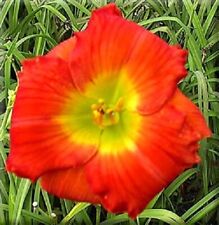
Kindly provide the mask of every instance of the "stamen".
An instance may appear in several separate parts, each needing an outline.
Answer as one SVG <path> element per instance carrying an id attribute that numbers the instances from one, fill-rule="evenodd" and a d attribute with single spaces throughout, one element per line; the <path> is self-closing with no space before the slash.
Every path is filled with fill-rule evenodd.
<path id="1" fill-rule="evenodd" d="M 109 114 L 113 112 L 113 110 L 114 109 L 110 108 L 106 110 L 106 113 Z"/>
<path id="2" fill-rule="evenodd" d="M 122 97 L 120 98 L 119 99 L 116 104 L 114 110 L 117 112 L 119 112 L 123 109 L 124 105 L 124 98 Z"/>
<path id="3" fill-rule="evenodd" d="M 97 110 L 99 106 L 96 104 L 92 104 L 91 107 L 92 110 Z"/>
<path id="4" fill-rule="evenodd" d="M 119 121 L 119 117 L 120 117 L 119 113 L 122 111 L 124 104 L 124 99 L 122 98 L 119 99 L 114 107 L 107 107 L 104 100 L 104 99 L 99 98 L 101 99 L 98 99 L 98 103 L 96 104 L 92 104 L 91 107 L 93 115 L 93 119 L 96 124 L 101 128 L 117 124 Z"/>
<path id="5" fill-rule="evenodd" d="M 93 117 L 95 122 L 99 125 L 101 125 L 103 121 L 103 114 L 96 110 L 94 110 L 93 113 Z"/>
<path id="6" fill-rule="evenodd" d="M 109 115 L 111 123 L 113 124 L 117 124 L 119 120 L 119 114 L 114 112 L 113 110 L 112 113 L 111 111 Z"/>
<path id="7" fill-rule="evenodd" d="M 104 99 L 100 98 L 99 100 L 98 98 L 98 103 L 101 105 L 105 104 L 105 103 Z"/>

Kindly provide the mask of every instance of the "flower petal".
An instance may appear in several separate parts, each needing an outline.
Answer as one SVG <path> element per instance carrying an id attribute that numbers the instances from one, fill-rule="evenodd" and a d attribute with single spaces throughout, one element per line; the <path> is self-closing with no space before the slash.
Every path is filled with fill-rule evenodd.
<path id="1" fill-rule="evenodd" d="M 90 124 L 92 130 L 92 124 L 87 123 L 87 110 L 90 109 L 90 101 L 80 96 L 79 98 L 73 82 L 70 75 L 67 64 L 61 59 L 44 56 L 29 60 L 26 60 L 23 64 L 23 70 L 19 75 L 19 86 L 12 114 L 12 121 L 10 133 L 11 141 L 11 149 L 7 163 L 7 170 L 13 172 L 20 176 L 29 178 L 33 180 L 49 170 L 60 168 L 66 168 L 72 166 L 77 166 L 85 163 L 95 154 L 99 139 L 99 130 L 95 127 L 91 132 L 87 132 L 87 128 Z M 80 100 L 85 106 L 77 107 Z M 80 122 L 82 126 L 77 125 Z"/>
<path id="2" fill-rule="evenodd" d="M 74 37 L 72 37 L 64 41 L 51 50 L 47 55 L 51 57 L 57 57 L 62 59 L 66 61 L 68 61 L 70 55 L 74 49 L 76 42 L 76 38 Z"/>
<path id="3" fill-rule="evenodd" d="M 106 5 L 93 11 L 92 13 L 93 15 L 97 13 L 98 14 L 109 15 L 118 16 L 122 16 L 122 14 L 120 10 L 121 9 L 118 9 L 115 3 L 110 3 Z"/>
<path id="4" fill-rule="evenodd" d="M 164 41 L 155 35 L 134 23 L 126 20 L 116 14 L 112 14 L 109 10 L 111 7 L 114 11 L 115 5 L 111 4 L 104 12 L 104 9 L 95 11 L 92 15 L 86 30 L 75 34 L 77 42 L 75 48 L 74 53 L 71 58 L 71 68 L 72 76 L 76 85 L 79 90 L 84 90 L 89 82 L 95 85 L 96 79 L 104 74 L 110 77 L 119 77 L 126 73 L 129 80 L 133 83 L 135 88 L 141 95 L 141 100 L 137 109 L 145 114 L 150 114 L 159 110 L 174 93 L 177 87 L 177 82 L 187 74 L 184 66 L 186 59 L 187 52 L 177 47 L 170 46 Z"/>
<path id="5" fill-rule="evenodd" d="M 208 127 L 203 116 L 202 115 L 198 107 L 191 101 L 178 89 L 173 97 L 170 102 L 175 107 L 179 110 L 184 112 L 186 115 L 186 120 L 187 124 L 191 127 L 200 135 L 200 139 L 211 136 L 211 131 Z"/>
<path id="6" fill-rule="evenodd" d="M 129 216 L 134 219 L 145 207 L 152 198 L 169 183 L 161 176 L 162 174 L 150 160 L 140 153 L 135 154 L 131 152 L 127 152 L 122 155 L 109 155 L 103 156 L 99 155 L 93 160 L 87 164 L 86 169 L 87 169 L 88 181 L 90 184 L 93 192 L 100 196 L 102 204 L 109 212 L 118 213 L 128 212 Z M 182 168 L 175 163 L 165 154 L 160 151 L 156 151 L 159 156 L 155 156 L 156 160 L 165 160 L 165 164 L 161 167 L 165 169 L 165 165 L 168 164 L 169 170 L 174 168 L 172 175 L 167 172 L 168 176 L 172 178 L 182 171 Z M 98 177 L 91 174 L 98 172 Z M 177 166 L 177 168 L 173 167 Z"/>
<path id="7" fill-rule="evenodd" d="M 94 203 L 100 203 L 100 200 L 98 196 L 94 195 L 91 191 L 86 179 L 85 175 L 84 170 L 83 168 L 76 168 L 74 169 L 65 169 L 52 171 L 45 174 L 41 177 L 41 184 L 44 189 L 50 193 L 55 195 L 60 198 L 70 199 L 74 201 L 78 201 Z"/>
<path id="8" fill-rule="evenodd" d="M 184 77 L 188 74 L 184 66 L 186 62 L 187 55 L 187 51 L 182 49 L 177 46 L 170 46 L 162 40 L 156 36 L 148 32 L 148 34 L 144 33 L 138 41 L 129 59 L 128 68 L 129 73 L 132 74 L 134 81 L 136 81 L 136 87 L 137 91 L 141 93 L 142 103 L 139 107 L 139 111 L 140 111 L 146 115 L 156 112 L 163 106 L 174 93 L 177 87 L 177 83 Z"/>
<path id="9" fill-rule="evenodd" d="M 141 121 L 133 127 L 131 123 L 129 129 L 132 131 L 126 132 L 127 137 L 122 137 L 121 142 L 109 142 L 109 138 L 108 134 L 103 132 L 98 153 L 93 159 L 86 164 L 86 173 L 93 192 L 101 197 L 101 201 L 105 208 L 114 213 L 123 212 L 128 212 L 133 219 L 142 211 L 150 200 L 184 170 L 199 162 L 198 149 L 198 141 L 202 138 L 209 136 L 210 132 L 206 125 L 202 116 L 195 105 L 188 100 L 177 90 L 174 97 L 158 112 L 150 116 L 144 116 L 140 118 L 137 114 L 132 117 Z M 130 136 L 129 132 L 136 132 L 137 134 Z M 182 111 L 182 106 L 189 107 Z M 126 138 L 128 144 L 123 144 Z M 93 175 L 98 173 L 98 177 Z M 120 149 L 120 151 L 115 150 Z"/>

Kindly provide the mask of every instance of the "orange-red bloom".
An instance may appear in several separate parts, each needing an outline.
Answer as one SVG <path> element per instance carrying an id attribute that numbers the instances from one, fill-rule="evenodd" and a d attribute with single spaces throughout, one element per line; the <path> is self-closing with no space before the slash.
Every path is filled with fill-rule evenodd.
<path id="1" fill-rule="evenodd" d="M 199 162 L 198 149 L 198 142 L 203 138 L 208 137 L 211 133 L 197 107 L 181 93 L 177 86 L 178 81 L 186 76 L 185 64 L 187 52 L 179 47 L 171 46 L 155 35 L 134 23 L 123 19 L 120 12 L 113 3 L 93 12 L 86 31 L 79 32 L 73 37 L 59 45 L 46 55 L 23 61 L 23 70 L 19 74 L 19 85 L 12 116 L 11 133 L 11 150 L 7 162 L 7 170 L 20 176 L 35 180 L 39 178 L 44 189 L 60 197 L 80 201 L 86 201 L 94 203 L 100 203 L 108 210 L 112 212 L 127 212 L 133 218 L 142 211 L 150 200 L 184 170 Z"/>

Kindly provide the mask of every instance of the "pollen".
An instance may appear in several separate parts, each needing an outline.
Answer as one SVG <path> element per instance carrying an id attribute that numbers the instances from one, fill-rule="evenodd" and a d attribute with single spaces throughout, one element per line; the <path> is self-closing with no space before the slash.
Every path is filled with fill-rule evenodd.
<path id="1" fill-rule="evenodd" d="M 93 116 L 93 120 L 95 124 L 102 128 L 118 124 L 120 119 L 120 113 L 122 112 L 124 104 L 122 103 L 124 102 L 123 98 L 119 98 L 119 99 L 114 106 L 109 106 L 106 104 L 104 99 L 98 99 L 98 103 L 94 104 L 91 105 L 91 108 Z"/>

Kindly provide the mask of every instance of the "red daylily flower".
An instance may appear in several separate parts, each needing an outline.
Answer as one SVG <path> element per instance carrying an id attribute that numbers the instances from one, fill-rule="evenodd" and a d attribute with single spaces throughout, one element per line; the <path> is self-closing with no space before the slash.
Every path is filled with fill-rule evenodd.
<path id="1" fill-rule="evenodd" d="M 11 149 L 7 162 L 7 170 L 19 176 L 28 178 L 34 181 L 39 178 L 44 189 L 60 197 L 80 201 L 85 201 L 93 203 L 100 203 L 108 210 L 115 213 L 126 212 L 133 218 L 142 211 L 150 200 L 184 170 L 199 162 L 198 149 L 198 142 L 203 138 L 208 137 L 211 133 L 198 109 L 188 98 L 183 95 L 177 87 L 177 83 L 187 75 L 184 66 L 188 52 L 179 47 L 171 46 L 155 35 L 134 23 L 124 19 L 115 4 L 110 4 L 93 12 L 87 28 L 59 45 L 46 55 L 23 61 L 23 70 L 18 74 L 19 80 L 19 85 L 13 110 L 10 134 L 11 138 Z"/>

